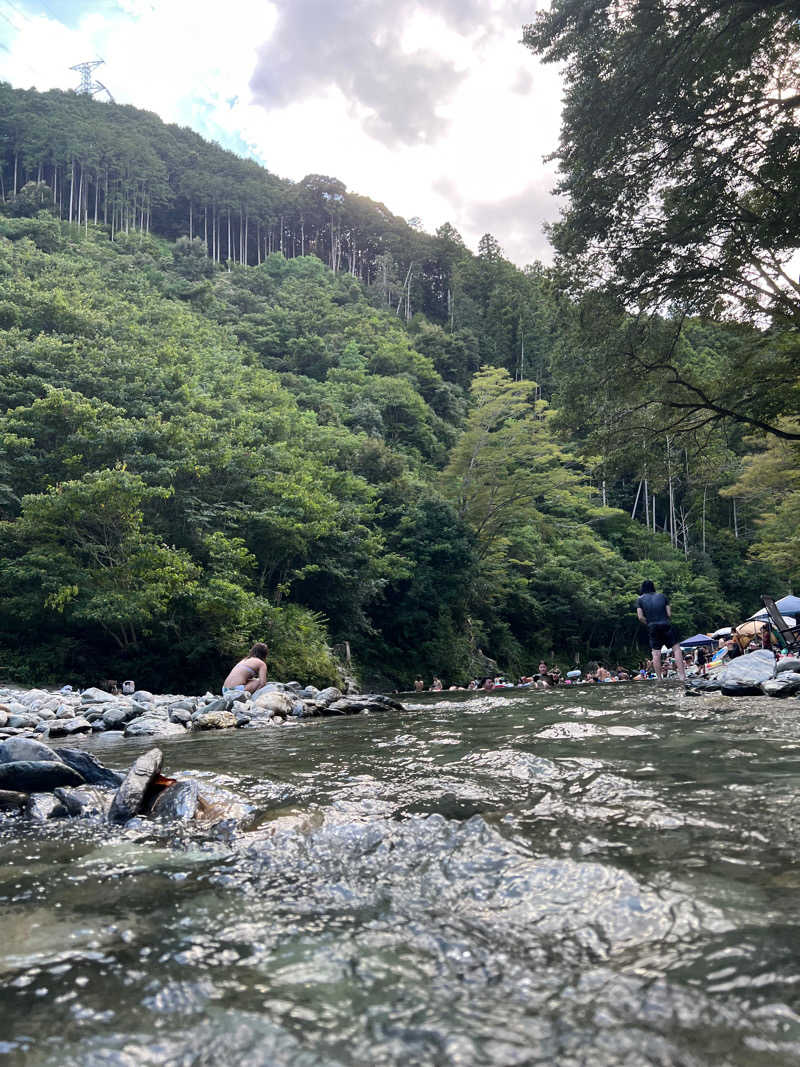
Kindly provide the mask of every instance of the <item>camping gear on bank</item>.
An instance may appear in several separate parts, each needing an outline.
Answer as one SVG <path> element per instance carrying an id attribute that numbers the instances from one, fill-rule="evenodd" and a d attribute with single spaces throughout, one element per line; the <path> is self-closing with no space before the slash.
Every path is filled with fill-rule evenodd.
<path id="1" fill-rule="evenodd" d="M 795 619 L 783 616 L 783 611 L 770 596 L 763 595 L 762 600 L 770 620 L 786 647 L 790 651 L 800 651 L 800 629 L 797 625 Z M 790 600 L 797 601 L 800 606 L 800 599 L 795 597 L 784 597 L 780 604 Z"/>

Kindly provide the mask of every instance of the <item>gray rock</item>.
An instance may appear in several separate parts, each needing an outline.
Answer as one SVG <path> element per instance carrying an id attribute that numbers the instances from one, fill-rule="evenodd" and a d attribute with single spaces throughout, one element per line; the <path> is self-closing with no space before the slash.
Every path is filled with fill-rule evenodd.
<path id="1" fill-rule="evenodd" d="M 236 726 L 240 728 L 246 726 L 251 720 L 251 716 L 244 712 L 239 712 L 235 712 Z"/>
<path id="2" fill-rule="evenodd" d="M 794 677 L 791 676 L 793 672 L 786 672 L 773 679 L 769 679 L 761 684 L 760 689 L 767 695 L 773 697 L 786 697 L 794 695 L 800 691 L 800 676 Z"/>
<path id="3" fill-rule="evenodd" d="M 136 714 L 133 709 L 129 707 L 114 706 L 105 710 L 102 717 L 107 729 L 115 730 L 124 728 L 125 724 L 135 718 Z"/>
<path id="4" fill-rule="evenodd" d="M 0 789 L 29 793 L 40 792 L 50 792 L 60 786 L 72 786 L 84 784 L 84 779 L 76 770 L 60 761 L 43 761 L 21 760 L 0 765 Z"/>
<path id="5" fill-rule="evenodd" d="M 67 814 L 66 810 L 58 799 L 52 793 L 33 793 L 27 799 L 26 812 L 29 817 L 36 821 L 43 821 L 49 818 L 63 816 Z"/>
<path id="6" fill-rule="evenodd" d="M 137 690 L 132 695 L 133 701 L 142 704 L 155 703 L 155 698 L 151 692 L 143 690 Z"/>
<path id="7" fill-rule="evenodd" d="M 193 780 L 179 782 L 169 787 L 158 796 L 153 806 L 152 813 L 158 820 L 181 821 L 189 821 L 193 819 L 197 812 L 199 796 L 199 787 L 197 782 Z"/>
<path id="8" fill-rule="evenodd" d="M 38 719 L 42 721 L 49 721 L 56 718 L 56 712 L 49 708 L 39 708 L 36 712 Z"/>
<path id="9" fill-rule="evenodd" d="M 24 715 L 11 715 L 8 720 L 8 725 L 12 727 L 26 729 L 32 729 L 39 724 L 40 719 L 35 714 L 28 714 Z"/>
<path id="10" fill-rule="evenodd" d="M 167 705 L 159 706 L 152 704 L 146 704 L 134 702 L 131 706 L 132 714 L 131 719 L 142 717 L 147 717 L 167 721 L 169 717 Z"/>
<path id="11" fill-rule="evenodd" d="M 188 710 L 184 708 L 174 708 L 170 711 L 169 720 L 170 722 L 177 723 L 185 726 L 192 722 L 192 713 Z"/>
<path id="12" fill-rule="evenodd" d="M 328 687 L 317 693 L 315 699 L 317 703 L 324 706 L 328 706 L 341 699 L 343 695 L 340 690 L 334 687 Z"/>
<path id="13" fill-rule="evenodd" d="M 160 773 L 164 754 L 157 748 L 153 748 L 139 757 L 134 763 L 116 793 L 109 812 L 109 821 L 116 823 L 125 823 L 139 813 L 146 793 L 151 784 Z"/>
<path id="14" fill-rule="evenodd" d="M 212 729 L 224 729 L 236 727 L 237 723 L 236 716 L 229 711 L 221 710 L 209 711 L 193 719 L 194 728 L 203 730 Z"/>
<path id="15" fill-rule="evenodd" d="M 736 686 L 740 688 L 744 686 L 753 687 L 773 677 L 775 666 L 775 661 L 773 653 L 765 649 L 760 649 L 736 658 L 716 673 L 714 680 L 718 682 L 723 689 Z"/>
<path id="16" fill-rule="evenodd" d="M 788 671 L 795 672 L 800 672 L 800 658 L 794 657 L 785 657 L 777 662 L 775 668 L 775 675 L 776 677 L 781 673 Z"/>
<path id="17" fill-rule="evenodd" d="M 0 710 L 0 727 L 3 727 L 7 725 L 9 716 L 6 710 Z"/>
<path id="18" fill-rule="evenodd" d="M 85 705 L 89 704 L 106 703 L 111 703 L 116 699 L 111 693 L 95 687 L 89 687 L 80 694 L 81 703 Z"/>
<path id="19" fill-rule="evenodd" d="M 202 709 L 202 713 L 221 711 L 227 711 L 232 701 L 230 697 L 226 695 L 215 699 L 209 703 Z"/>
<path id="20" fill-rule="evenodd" d="M 0 812 L 12 813 L 22 811 L 27 807 L 28 795 L 22 792 L 4 790 L 0 790 Z"/>
<path id="21" fill-rule="evenodd" d="M 186 732 L 184 727 L 179 724 L 148 716 L 143 716 L 128 723 L 124 731 L 124 737 L 130 737 L 149 736 L 161 738 L 166 738 L 174 736 L 183 736 Z"/>
<path id="22" fill-rule="evenodd" d="M 92 724 L 82 717 L 77 717 L 69 719 L 58 719 L 48 724 L 48 736 L 52 738 L 71 736 L 81 733 L 91 732 Z"/>
<path id="23" fill-rule="evenodd" d="M 0 745 L 0 764 L 21 761 L 42 761 L 63 762 L 57 753 L 50 747 L 31 738 L 20 738 L 11 738 Z"/>
<path id="24" fill-rule="evenodd" d="M 187 711 L 192 714 L 196 709 L 196 701 L 189 699 L 183 699 L 169 703 L 170 713 L 174 711 Z"/>
<path id="25" fill-rule="evenodd" d="M 64 763 L 70 766 L 81 774 L 85 782 L 90 785 L 97 785 L 116 788 L 121 784 L 123 779 L 121 775 L 106 767 L 92 754 L 84 751 L 66 748 L 59 748 L 55 750 Z"/>
<path id="26" fill-rule="evenodd" d="M 286 715 L 290 714 L 294 702 L 292 698 L 286 694 L 276 690 L 266 691 L 262 689 L 259 694 L 251 700 L 250 711 L 251 716 L 279 714 Z"/>
<path id="27" fill-rule="evenodd" d="M 86 786 L 75 788 L 68 788 L 60 787 L 54 790 L 54 794 L 65 808 L 68 815 L 82 817 L 106 817 L 109 811 L 115 795 L 112 790 L 96 786 Z"/>

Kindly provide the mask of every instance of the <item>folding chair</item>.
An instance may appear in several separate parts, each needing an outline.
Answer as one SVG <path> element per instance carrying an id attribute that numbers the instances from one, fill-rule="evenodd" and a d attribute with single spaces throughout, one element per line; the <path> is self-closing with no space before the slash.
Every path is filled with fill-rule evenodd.
<path id="1" fill-rule="evenodd" d="M 789 652 L 800 653 L 800 626 L 790 627 L 771 597 L 762 594 L 761 599 L 773 625 Z"/>

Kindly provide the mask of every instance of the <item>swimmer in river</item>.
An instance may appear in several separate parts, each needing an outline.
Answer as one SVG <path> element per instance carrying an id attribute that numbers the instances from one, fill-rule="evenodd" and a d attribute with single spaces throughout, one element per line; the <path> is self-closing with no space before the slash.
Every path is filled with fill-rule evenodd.
<path id="1" fill-rule="evenodd" d="M 269 649 L 265 643 L 257 642 L 251 649 L 247 657 L 239 661 L 232 669 L 226 678 L 222 687 L 223 693 L 227 690 L 243 690 L 248 693 L 253 693 L 267 683 L 267 670 L 266 657 Z"/>

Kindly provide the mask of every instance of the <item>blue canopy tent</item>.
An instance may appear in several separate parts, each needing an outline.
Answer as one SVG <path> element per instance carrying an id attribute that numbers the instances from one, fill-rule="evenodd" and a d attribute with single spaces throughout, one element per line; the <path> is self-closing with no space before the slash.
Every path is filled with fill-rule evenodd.
<path id="1" fill-rule="evenodd" d="M 710 646 L 714 646 L 715 642 L 707 634 L 697 634 L 692 637 L 684 640 L 680 642 L 681 648 L 695 648 L 703 645 Z"/>
<path id="2" fill-rule="evenodd" d="M 776 602 L 776 606 L 783 616 L 800 616 L 800 597 L 790 594 L 785 596 Z M 753 620 L 763 620 L 767 621 L 769 617 L 766 609 L 762 609 L 750 617 L 748 621 Z"/>

